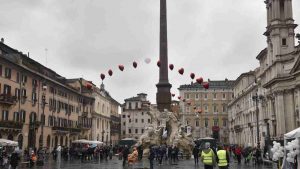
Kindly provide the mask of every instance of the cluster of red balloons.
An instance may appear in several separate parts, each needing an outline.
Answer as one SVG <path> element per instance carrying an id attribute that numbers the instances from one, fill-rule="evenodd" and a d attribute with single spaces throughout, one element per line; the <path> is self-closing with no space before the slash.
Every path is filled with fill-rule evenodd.
<path id="1" fill-rule="evenodd" d="M 196 77 L 195 73 L 190 73 L 190 77 L 193 81 L 195 79 L 197 83 L 198 83 L 204 87 L 202 88 L 208 89 L 209 87 L 209 83 L 207 82 L 203 82 L 203 78 L 201 77 L 196 78 Z M 184 68 L 180 68 L 179 70 L 178 68 L 178 73 L 181 75 L 185 74 L 184 73 Z M 120 64 L 118 67 L 120 71 L 124 71 L 125 68 L 124 65 Z M 133 61 L 132 66 L 136 69 L 138 65 L 139 64 L 135 61 Z M 174 70 L 174 66 L 173 64 L 169 64 L 169 68 L 172 72 Z M 102 73 L 100 75 L 101 80 L 103 81 L 105 79 L 105 75 L 106 74 Z M 111 76 L 113 75 L 113 72 L 110 68 L 108 71 L 108 75 Z M 148 65 L 151 61 L 151 59 L 148 58 L 144 60 Z M 157 66 L 160 67 L 161 65 L 161 63 L 159 59 L 157 62 Z M 175 97 L 175 94 L 172 94 L 172 97 Z M 178 97 L 179 101 L 181 98 L 179 95 Z M 185 102 L 185 99 L 181 100 L 184 102 Z M 91 86 L 90 84 L 89 88 Z"/>

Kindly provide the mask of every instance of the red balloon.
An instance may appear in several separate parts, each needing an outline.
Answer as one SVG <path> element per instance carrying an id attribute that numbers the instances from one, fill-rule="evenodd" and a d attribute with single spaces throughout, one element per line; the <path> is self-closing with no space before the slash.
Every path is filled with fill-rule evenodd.
<path id="1" fill-rule="evenodd" d="M 157 65 L 159 68 L 161 64 L 160 61 L 161 60 L 157 61 Z"/>
<path id="2" fill-rule="evenodd" d="M 185 69 L 181 68 L 177 71 L 182 75 L 183 75 L 184 71 L 184 70 Z"/>
<path id="3" fill-rule="evenodd" d="M 137 66 L 137 62 L 134 61 L 133 63 L 133 67 L 136 68 Z"/>
<path id="4" fill-rule="evenodd" d="M 200 109 L 197 111 L 200 115 L 202 112 L 202 110 Z"/>
<path id="5" fill-rule="evenodd" d="M 185 102 L 187 100 L 184 99 L 181 101 Z"/>
<path id="6" fill-rule="evenodd" d="M 195 106 L 194 109 L 195 110 L 198 108 Z"/>
<path id="7" fill-rule="evenodd" d="M 176 96 L 174 95 L 176 94 L 172 94 L 172 97 Z"/>
<path id="8" fill-rule="evenodd" d="M 203 85 L 204 88 L 207 89 L 209 88 L 209 83 L 208 82 L 204 82 Z"/>
<path id="9" fill-rule="evenodd" d="M 194 79 L 195 78 L 195 74 L 193 73 L 190 74 L 191 79 Z"/>
<path id="10" fill-rule="evenodd" d="M 109 76 L 112 76 L 113 75 L 113 71 L 110 69 L 108 72 Z"/>
<path id="11" fill-rule="evenodd" d="M 120 65 L 118 66 L 121 71 L 125 70 L 124 69 L 124 66 L 122 65 Z"/>
<path id="12" fill-rule="evenodd" d="M 103 81 L 105 78 L 105 74 L 101 73 L 101 74 L 100 76 Z"/>
<path id="13" fill-rule="evenodd" d="M 89 83 L 87 83 L 86 86 L 86 88 L 90 90 L 91 88 L 92 90 L 92 85 Z"/>
<path id="14" fill-rule="evenodd" d="M 178 96 L 179 101 L 181 98 L 181 96 Z"/>
<path id="15" fill-rule="evenodd" d="M 201 77 L 197 78 L 196 81 L 200 84 L 204 83 L 203 82 L 203 78 Z"/>
<path id="16" fill-rule="evenodd" d="M 172 70 L 174 69 L 174 65 L 173 64 L 169 64 L 169 69 Z"/>

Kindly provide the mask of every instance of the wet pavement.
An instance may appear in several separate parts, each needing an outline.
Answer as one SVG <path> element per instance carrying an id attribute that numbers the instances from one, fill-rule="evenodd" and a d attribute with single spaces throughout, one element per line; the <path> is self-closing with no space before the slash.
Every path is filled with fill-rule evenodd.
<path id="1" fill-rule="evenodd" d="M 61 163 L 57 162 L 58 161 L 49 160 L 45 164 L 44 166 L 35 166 L 31 168 L 36 169 L 149 169 L 149 161 L 147 160 L 143 160 L 139 162 L 132 166 L 127 166 L 123 168 L 122 165 L 122 161 L 117 159 L 118 158 L 113 158 L 113 160 L 103 161 L 97 160 L 99 161 L 89 161 L 81 162 L 80 160 L 66 161 L 62 160 Z M 155 161 L 154 168 L 155 169 L 202 169 L 204 168 L 202 164 L 201 163 L 197 166 L 194 165 L 194 163 L 193 159 L 189 160 L 180 160 L 175 164 L 169 164 L 168 161 L 163 161 L 165 162 L 161 165 L 157 165 L 159 164 Z M 253 164 L 245 165 L 243 164 L 239 165 L 235 162 L 230 163 L 230 169 L 276 169 L 275 164 L 274 164 L 270 166 L 266 166 L 260 165 L 262 166 L 257 167 Z M 28 168 L 24 166 L 23 166 L 19 166 L 19 169 Z M 219 167 L 215 167 L 216 169 Z"/>

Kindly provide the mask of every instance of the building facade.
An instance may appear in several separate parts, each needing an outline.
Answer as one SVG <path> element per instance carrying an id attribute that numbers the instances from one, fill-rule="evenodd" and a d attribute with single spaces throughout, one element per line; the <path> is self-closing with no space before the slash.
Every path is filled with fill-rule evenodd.
<path id="1" fill-rule="evenodd" d="M 227 143 L 229 142 L 228 118 L 227 107 L 228 103 L 231 101 L 233 92 L 232 87 L 234 81 L 228 80 L 227 79 L 222 81 L 209 81 L 210 88 L 206 89 L 201 85 L 195 83 L 188 85 L 180 85 L 179 90 L 181 99 L 180 100 L 180 116 L 183 124 L 192 128 L 192 133 L 194 138 L 212 137 L 216 138 L 222 142 Z M 202 113 L 197 113 L 200 111 Z"/>
<path id="2" fill-rule="evenodd" d="M 273 140 L 283 140 L 283 135 L 288 132 L 296 128 L 300 127 L 299 101 L 300 93 L 300 68 L 300 46 L 295 46 L 295 29 L 298 25 L 294 24 L 292 0 L 266 0 L 267 18 L 267 29 L 264 34 L 267 39 L 267 47 L 260 52 L 256 58 L 259 61 L 260 65 L 255 72 L 256 83 L 253 84 L 253 90 L 248 92 L 256 95 L 256 97 L 259 116 L 259 142 L 262 146 L 266 145 Z M 255 111 L 253 107 L 253 101 L 251 106 L 246 106 L 245 109 L 250 109 L 241 112 L 245 114 L 239 115 L 245 119 L 242 123 L 237 120 L 239 111 L 233 110 L 240 104 L 238 100 L 248 100 L 250 96 L 245 95 L 241 96 L 236 96 L 235 101 L 231 103 L 231 114 L 230 112 L 232 122 L 231 131 L 231 135 L 236 135 L 237 140 L 232 140 L 232 143 L 240 143 L 243 141 L 253 144 L 257 144 L 256 124 L 252 126 L 254 120 L 245 120 L 246 112 L 251 112 Z M 249 140 L 249 137 L 235 133 L 239 127 L 239 133 L 250 132 L 253 130 L 253 137 L 254 141 Z"/>
<path id="3" fill-rule="evenodd" d="M 0 138 L 3 138 L 19 142 L 19 147 L 23 149 L 28 148 L 37 148 L 40 146 L 48 147 L 51 151 L 57 144 L 69 146 L 72 140 L 83 138 L 90 139 L 91 135 L 90 129 L 92 122 L 92 117 L 94 98 L 83 95 L 80 90 L 73 88 L 66 83 L 66 79 L 53 71 L 47 68 L 18 51 L 8 46 L 2 41 L 0 44 L 0 85 Z"/>
<path id="4" fill-rule="evenodd" d="M 125 102 L 122 106 L 121 128 L 122 132 L 121 135 L 122 139 L 127 138 L 132 138 L 137 139 L 144 133 L 145 127 L 146 127 L 151 124 L 151 117 L 147 114 L 150 110 L 150 103 L 147 99 L 147 94 L 141 93 L 136 96 L 138 97 L 133 97 L 126 99 L 125 98 Z"/>
<path id="5" fill-rule="evenodd" d="M 240 75 L 235 82 L 233 86 L 234 97 L 228 105 L 228 109 L 229 131 L 230 129 L 229 138 L 229 143 L 236 144 L 246 146 L 250 146 L 254 147 L 257 143 L 257 135 L 256 106 L 255 101 L 252 97 L 256 95 L 258 89 L 258 85 L 255 83 L 256 75 L 255 71 L 250 71 Z M 259 125 L 261 132 L 263 125 Z M 263 124 L 263 122 L 259 120 L 259 124 Z"/>

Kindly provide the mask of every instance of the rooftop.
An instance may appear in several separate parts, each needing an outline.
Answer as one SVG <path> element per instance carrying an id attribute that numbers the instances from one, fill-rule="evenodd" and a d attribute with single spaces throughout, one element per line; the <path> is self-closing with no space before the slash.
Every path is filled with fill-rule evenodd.
<path id="1" fill-rule="evenodd" d="M 234 80 L 230 80 L 226 79 L 224 80 L 220 80 L 210 81 L 209 79 L 208 83 L 209 81 L 209 89 L 207 90 L 212 89 L 232 89 L 235 82 Z M 181 86 L 177 89 L 180 90 L 189 89 L 193 89 L 206 90 L 203 86 L 198 83 L 194 83 L 190 84 L 180 85 Z"/>

